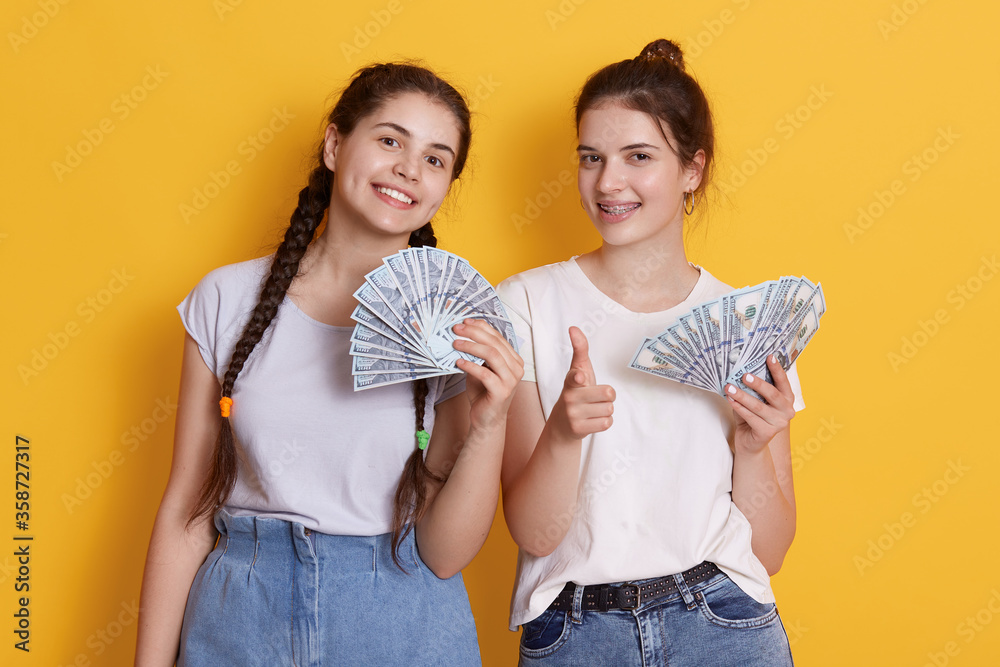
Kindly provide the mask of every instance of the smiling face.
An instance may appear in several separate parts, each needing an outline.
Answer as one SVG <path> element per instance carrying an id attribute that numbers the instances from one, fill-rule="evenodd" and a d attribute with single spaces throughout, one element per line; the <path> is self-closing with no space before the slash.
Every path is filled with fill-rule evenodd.
<path id="1" fill-rule="evenodd" d="M 384 235 L 406 235 L 422 226 L 432 218 L 443 201 L 451 184 L 456 154 L 459 148 L 460 134 L 458 121 L 446 106 L 421 93 L 404 93 L 391 99 L 374 112 L 361 119 L 349 135 L 340 135 L 333 124 L 327 128 L 323 161 L 334 174 L 330 218 L 340 224 L 356 224 Z"/>
<path id="2" fill-rule="evenodd" d="M 617 246 L 624 246 L 680 233 L 683 225 L 683 198 L 685 192 L 694 191 L 700 182 L 704 154 L 700 152 L 695 156 L 695 163 L 685 168 L 664 137 L 664 132 L 673 144 L 669 129 L 664 126 L 663 134 L 649 114 L 615 105 L 604 105 L 584 111 L 579 124 L 579 157 L 578 186 L 584 208 L 606 243 Z"/>

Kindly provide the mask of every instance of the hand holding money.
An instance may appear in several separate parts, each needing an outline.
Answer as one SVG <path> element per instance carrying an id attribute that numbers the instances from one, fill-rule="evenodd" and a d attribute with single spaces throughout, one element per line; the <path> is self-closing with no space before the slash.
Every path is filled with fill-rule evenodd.
<path id="1" fill-rule="evenodd" d="M 481 320 L 469 318 L 453 326 L 452 331 L 459 337 L 452 343 L 455 350 L 484 360 L 482 366 L 465 358 L 456 360 L 456 367 L 467 374 L 466 390 L 470 405 L 470 421 L 473 428 L 493 428 L 506 423 L 506 415 L 515 390 L 523 375 L 523 361 L 510 344 L 495 328 Z"/>
<path id="2" fill-rule="evenodd" d="M 793 404 L 795 398 L 786 373 L 775 355 L 767 355 L 766 364 L 774 384 L 767 382 L 762 378 L 749 373 L 744 374 L 741 379 L 744 384 L 758 394 L 764 401 L 759 400 L 733 384 L 727 384 L 725 388 L 727 398 L 736 416 L 736 428 L 734 438 L 734 446 L 752 454 L 764 449 L 777 433 L 788 428 L 790 421 L 795 415 Z"/>
<path id="3" fill-rule="evenodd" d="M 364 284 L 353 294 L 359 303 L 351 317 L 357 324 L 351 338 L 352 374 L 356 391 L 442 375 L 462 373 L 457 361 L 462 359 L 481 364 L 476 354 L 453 346 L 456 336 L 453 326 L 471 318 L 486 321 L 514 350 L 516 343 L 513 327 L 493 286 L 461 257 L 433 247 L 407 248 L 383 260 L 383 265 L 366 274 Z"/>
<path id="4" fill-rule="evenodd" d="M 654 338 L 646 338 L 633 356 L 629 367 L 725 396 L 724 388 L 729 384 L 760 398 L 753 386 L 745 384 L 742 378 L 748 373 L 769 383 L 771 364 L 764 361 L 773 356 L 784 371 L 791 366 L 819 328 L 819 322 L 826 309 L 822 287 L 805 278 L 783 277 L 779 280 L 744 288 L 698 305 Z"/>
<path id="5" fill-rule="evenodd" d="M 573 350 L 573 354 L 569 370 L 564 381 L 564 388 L 549 417 L 546 427 L 552 430 L 552 434 L 562 441 L 578 440 L 588 435 L 607 430 L 612 424 L 613 403 L 615 399 L 615 391 L 610 385 L 597 385 L 594 371 L 589 356 L 588 340 L 581 330 L 576 327 L 569 327 L 569 334 Z"/>

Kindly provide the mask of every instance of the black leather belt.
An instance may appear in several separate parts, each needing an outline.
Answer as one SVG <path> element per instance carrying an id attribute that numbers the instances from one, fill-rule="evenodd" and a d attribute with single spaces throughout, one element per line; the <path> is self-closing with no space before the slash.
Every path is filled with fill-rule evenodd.
<path id="1" fill-rule="evenodd" d="M 635 609 L 645 603 L 665 597 L 678 591 L 675 579 L 671 575 L 644 582 L 640 585 L 627 583 L 591 585 L 583 587 L 582 609 L 590 611 L 625 610 Z M 721 573 L 720 569 L 713 563 L 707 561 L 681 573 L 687 585 L 691 586 L 709 579 Z M 549 608 L 561 611 L 571 611 L 577 584 L 569 581 Z"/>

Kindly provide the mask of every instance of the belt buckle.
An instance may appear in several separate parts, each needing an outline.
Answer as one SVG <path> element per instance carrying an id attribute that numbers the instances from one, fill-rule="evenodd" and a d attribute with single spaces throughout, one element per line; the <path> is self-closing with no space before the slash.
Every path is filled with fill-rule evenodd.
<path id="1" fill-rule="evenodd" d="M 618 589 L 622 594 L 626 593 L 628 589 L 634 589 L 634 594 L 635 600 L 633 604 L 629 605 L 625 603 L 623 596 L 619 598 L 619 608 L 625 610 L 633 610 L 637 609 L 640 603 L 640 590 L 638 585 L 634 584 L 623 584 L 618 587 Z"/>

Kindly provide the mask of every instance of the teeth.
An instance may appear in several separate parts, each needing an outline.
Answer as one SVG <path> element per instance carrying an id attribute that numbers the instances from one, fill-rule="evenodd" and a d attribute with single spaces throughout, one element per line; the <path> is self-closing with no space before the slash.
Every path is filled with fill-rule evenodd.
<path id="1" fill-rule="evenodd" d="M 599 204 L 600 208 L 611 215 L 620 215 L 635 209 L 640 205 L 636 202 L 631 204 L 610 206 Z"/>
<path id="2" fill-rule="evenodd" d="M 413 200 L 404 194 L 392 189 L 383 187 L 378 187 L 377 191 L 381 193 L 389 196 L 402 202 L 407 204 L 411 204 Z"/>

